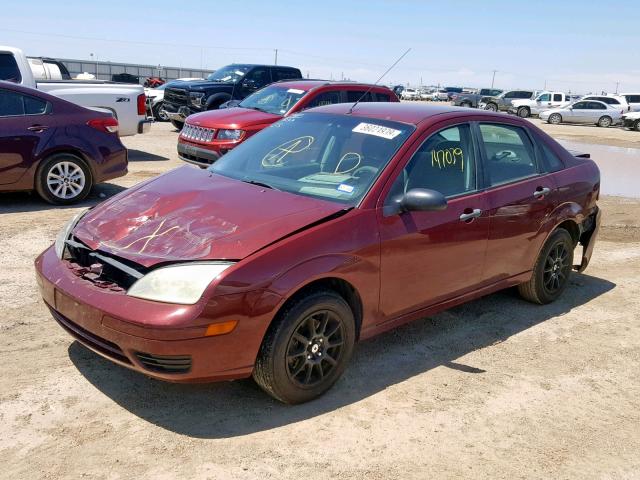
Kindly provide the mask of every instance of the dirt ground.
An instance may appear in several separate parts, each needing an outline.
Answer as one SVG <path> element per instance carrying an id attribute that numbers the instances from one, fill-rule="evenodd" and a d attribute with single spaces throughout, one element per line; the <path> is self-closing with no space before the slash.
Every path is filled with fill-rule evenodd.
<path id="1" fill-rule="evenodd" d="M 0 323 L 0 478 L 14 479 L 57 478 L 258 479 L 343 478 L 353 479 L 544 478 L 605 479 L 640 478 L 640 200 L 603 197 L 604 223 L 591 265 L 585 274 L 574 274 L 569 288 L 558 303 L 541 307 L 522 302 L 512 291 L 502 292 L 412 324 L 359 345 L 345 376 L 327 395 L 311 403 L 293 407 L 281 405 L 263 394 L 250 380 L 207 385 L 175 385 L 158 382 L 109 363 L 75 342 L 55 324 L 38 296 L 32 265 L 34 257 L 51 243 L 63 222 L 80 208 L 52 208 L 29 194 L 0 194 L 0 306 L 3 313 Z M 124 139 L 131 152 L 130 175 L 95 189 L 85 206 L 180 164 L 175 153 L 176 133 L 166 124 L 158 124 L 147 135 Z M 572 133 L 590 138 L 589 127 L 570 127 Z M 640 133 L 621 131 L 630 139 Z"/>

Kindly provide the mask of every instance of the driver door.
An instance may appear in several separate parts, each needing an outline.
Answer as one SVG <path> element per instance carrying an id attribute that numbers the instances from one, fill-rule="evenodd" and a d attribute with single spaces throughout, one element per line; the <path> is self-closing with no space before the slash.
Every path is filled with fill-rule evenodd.
<path id="1" fill-rule="evenodd" d="M 381 289 L 380 306 L 384 319 L 391 319 L 441 302 L 474 290 L 482 280 L 483 265 L 489 230 L 488 205 L 485 192 L 479 191 L 478 157 L 469 124 L 460 124 L 445 128 L 425 138 L 396 177 L 378 212 L 381 241 Z M 447 197 L 448 207 L 442 211 L 397 212 L 392 210 L 395 199 L 414 188 L 424 188 L 438 191 Z"/>

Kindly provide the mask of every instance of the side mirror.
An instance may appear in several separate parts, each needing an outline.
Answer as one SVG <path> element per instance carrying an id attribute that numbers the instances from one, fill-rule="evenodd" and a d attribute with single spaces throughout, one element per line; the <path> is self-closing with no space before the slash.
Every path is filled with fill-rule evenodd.
<path id="1" fill-rule="evenodd" d="M 415 188 L 408 191 L 402 196 L 397 199 L 397 209 L 399 213 L 413 211 L 440 211 L 447 208 L 447 199 L 439 192 L 428 189 Z"/>

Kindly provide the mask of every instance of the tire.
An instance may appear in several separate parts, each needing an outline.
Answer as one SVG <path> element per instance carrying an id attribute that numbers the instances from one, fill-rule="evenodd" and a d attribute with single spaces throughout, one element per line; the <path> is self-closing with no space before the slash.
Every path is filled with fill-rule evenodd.
<path id="1" fill-rule="evenodd" d="M 606 128 L 612 125 L 613 121 L 611 117 L 604 115 L 606 116 L 603 116 L 598 120 L 597 125 L 600 127 Z"/>
<path id="2" fill-rule="evenodd" d="M 633 126 L 633 127 L 636 131 L 640 132 L 640 120 L 636 120 Z"/>
<path id="3" fill-rule="evenodd" d="M 498 108 L 496 104 L 494 103 L 489 103 L 485 106 L 485 110 L 495 112 L 499 111 L 498 110 Z"/>
<path id="4" fill-rule="evenodd" d="M 518 286 L 520 295 L 528 301 L 539 304 L 545 304 L 553 302 L 561 295 L 568 285 L 573 266 L 573 260 L 575 244 L 571 236 L 567 230 L 560 228 L 552 233 L 545 243 L 535 263 L 531 279 L 527 282 Z"/>
<path id="5" fill-rule="evenodd" d="M 37 193 L 48 203 L 59 205 L 68 205 L 82 200 L 88 195 L 93 185 L 91 171 L 82 159 L 75 155 L 66 153 L 61 153 L 49 157 L 41 164 L 36 173 L 35 186 Z"/>
<path id="6" fill-rule="evenodd" d="M 467 101 L 463 102 L 462 102 L 460 106 L 466 108 L 471 108 L 472 106 L 473 105 L 469 102 L 465 102 Z"/>
<path id="7" fill-rule="evenodd" d="M 521 118 L 528 118 L 530 115 L 530 109 L 527 107 L 519 107 L 517 111 L 517 115 Z"/>
<path id="8" fill-rule="evenodd" d="M 560 114 L 556 113 L 550 115 L 547 121 L 549 124 L 553 124 L 556 125 L 561 123 L 562 122 L 562 118 Z"/>
<path id="9" fill-rule="evenodd" d="M 159 102 L 158 104 L 154 106 L 152 110 L 153 116 L 154 117 L 156 121 L 160 121 L 165 122 L 169 121 L 169 119 L 162 109 L 163 105 L 163 102 Z"/>
<path id="10" fill-rule="evenodd" d="M 340 295 L 330 290 L 317 290 L 309 293 L 295 300 L 280 313 L 269 328 L 261 346 L 254 369 L 253 378 L 264 391 L 279 401 L 289 404 L 296 404 L 306 402 L 318 397 L 330 389 L 343 373 L 352 354 L 356 336 L 354 315 L 348 304 Z"/>
<path id="11" fill-rule="evenodd" d="M 180 122 L 175 120 L 170 120 L 171 124 L 179 131 L 181 131 L 184 126 L 184 122 Z"/>

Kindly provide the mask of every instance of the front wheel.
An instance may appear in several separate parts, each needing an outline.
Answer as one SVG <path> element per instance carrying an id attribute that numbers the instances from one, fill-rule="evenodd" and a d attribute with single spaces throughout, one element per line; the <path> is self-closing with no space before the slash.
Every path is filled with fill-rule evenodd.
<path id="1" fill-rule="evenodd" d="M 265 336 L 254 368 L 253 377 L 257 384 L 270 395 L 284 403 L 293 404 L 302 403 L 313 399 L 325 393 L 341 376 L 351 356 L 355 341 L 355 322 L 353 313 L 345 300 L 335 292 L 328 290 L 319 290 L 299 298 L 278 315 Z"/>
<path id="2" fill-rule="evenodd" d="M 467 108 L 471 108 L 472 106 L 473 105 L 469 102 L 462 102 L 461 105 L 461 107 Z"/>
<path id="3" fill-rule="evenodd" d="M 493 103 L 490 103 L 485 106 L 485 110 L 491 111 L 493 112 L 497 112 L 498 110 L 498 109 L 497 105 Z"/>
<path id="4" fill-rule="evenodd" d="M 635 130 L 640 132 L 640 119 L 638 120 L 636 120 L 633 126 L 633 127 Z"/>
<path id="5" fill-rule="evenodd" d="M 552 114 L 551 114 L 548 119 L 548 123 L 556 125 L 561 123 L 562 122 L 562 118 L 560 114 L 556 113 Z"/>
<path id="6" fill-rule="evenodd" d="M 528 107 L 519 107 L 517 111 L 517 115 L 521 118 L 528 118 L 530 115 L 530 111 Z"/>
<path id="7" fill-rule="evenodd" d="M 533 303 L 546 304 L 555 301 L 567 287 L 573 266 L 573 258 L 575 245 L 571 236 L 566 229 L 559 228 L 553 232 L 545 243 L 535 263 L 531 279 L 527 282 L 518 286 L 519 292 L 523 298 Z"/>
<path id="8" fill-rule="evenodd" d="M 169 120 L 169 119 L 166 113 L 163 109 L 163 102 L 159 102 L 158 104 L 154 106 L 152 110 L 154 118 L 158 121 L 161 121 L 165 122 Z"/>
<path id="9" fill-rule="evenodd" d="M 597 125 L 600 127 L 606 127 L 604 128 L 611 126 L 613 122 L 612 121 L 611 117 L 607 116 L 602 116 L 598 121 Z"/>
<path id="10" fill-rule="evenodd" d="M 45 160 L 38 170 L 35 183 L 36 190 L 41 197 L 46 201 L 53 204 L 62 205 L 68 205 L 79 201 L 85 198 L 88 194 L 92 187 L 92 178 L 90 170 L 80 158 L 71 154 L 58 154 L 52 156 Z"/>

